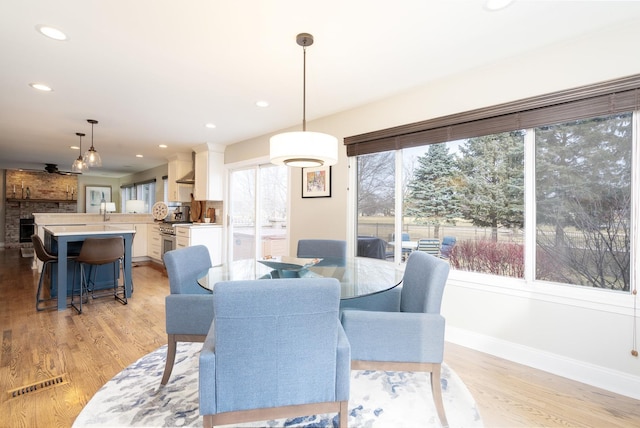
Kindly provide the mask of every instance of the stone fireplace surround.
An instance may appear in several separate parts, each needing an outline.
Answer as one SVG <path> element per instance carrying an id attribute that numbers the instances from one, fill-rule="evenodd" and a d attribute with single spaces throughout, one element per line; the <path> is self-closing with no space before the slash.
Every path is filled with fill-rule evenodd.
<path id="1" fill-rule="evenodd" d="M 53 174 L 46 172 L 7 170 L 5 178 L 5 187 L 6 191 L 5 200 L 5 221 L 4 242 L 5 248 L 13 248 L 32 247 L 32 242 L 20 243 L 20 219 L 32 218 L 34 213 L 77 213 L 77 175 L 67 175 Z M 28 186 L 30 197 L 26 200 L 26 190 Z"/>
<path id="2" fill-rule="evenodd" d="M 13 248 L 32 247 L 31 242 L 25 243 L 20 243 L 20 219 L 30 218 L 33 217 L 33 213 L 77 213 L 77 205 L 76 201 L 61 202 L 25 201 L 16 202 L 10 201 L 6 203 L 5 232 L 5 248 Z"/>

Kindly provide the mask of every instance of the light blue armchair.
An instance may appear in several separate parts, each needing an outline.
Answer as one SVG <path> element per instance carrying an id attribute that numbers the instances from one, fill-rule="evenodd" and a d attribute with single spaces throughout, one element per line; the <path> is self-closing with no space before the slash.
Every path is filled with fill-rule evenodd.
<path id="1" fill-rule="evenodd" d="M 199 407 L 205 427 L 246 422 L 328 413 L 338 413 L 339 424 L 343 427 L 347 425 L 350 378 L 350 347 L 338 317 L 341 284 L 334 278 L 313 278 L 309 279 L 280 279 L 218 282 L 213 289 L 214 319 L 200 355 L 199 366 Z"/>
<path id="2" fill-rule="evenodd" d="M 407 262 L 401 288 L 397 287 L 392 290 L 364 298 L 359 306 L 356 301 L 351 303 L 358 309 L 342 308 L 341 320 L 351 346 L 352 369 L 398 371 L 425 371 L 431 373 L 431 387 L 438 416 L 443 426 L 448 426 L 443 404 L 440 380 L 444 349 L 445 318 L 440 315 L 441 302 L 449 271 L 449 264 L 443 260 L 423 252 L 412 252 Z M 373 310 L 366 310 L 369 303 Z"/>
<path id="3" fill-rule="evenodd" d="M 167 252 L 164 256 L 164 261 L 169 279 L 170 293 L 165 299 L 166 325 L 166 330 L 168 337 L 167 356 L 161 384 L 165 385 L 169 380 L 175 360 L 177 342 L 204 342 L 213 318 L 213 299 L 211 291 L 205 289 L 197 284 L 198 277 L 212 266 L 209 252 L 206 246 L 197 245 Z"/>

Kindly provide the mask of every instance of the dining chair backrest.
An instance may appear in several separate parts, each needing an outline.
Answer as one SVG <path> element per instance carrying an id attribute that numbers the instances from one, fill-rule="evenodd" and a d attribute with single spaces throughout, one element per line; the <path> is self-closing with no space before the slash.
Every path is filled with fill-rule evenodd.
<path id="1" fill-rule="evenodd" d="M 163 259 L 167 272 L 171 294 L 210 294 L 210 290 L 206 290 L 197 283 L 198 278 L 212 266 L 208 248 L 203 245 L 195 245 L 166 252 Z"/>
<path id="2" fill-rule="evenodd" d="M 342 329 L 339 319 L 340 283 L 334 278 L 291 279 L 228 281 L 217 283 L 213 291 L 214 320 L 210 332 L 213 332 L 215 359 L 215 384 L 208 382 L 203 374 L 205 365 L 201 364 L 200 398 L 211 396 L 216 405 L 205 400 L 204 406 L 222 412 L 253 408 L 263 408 L 348 399 L 349 383 L 349 352 L 342 359 L 337 351 Z M 215 394 L 206 392 L 215 389 Z"/>
<path id="3" fill-rule="evenodd" d="M 342 240 L 316 239 L 302 239 L 298 241 L 297 253 L 297 257 L 306 258 L 312 258 L 316 257 L 321 258 L 325 257 L 330 258 L 346 258 L 347 252 L 347 246 L 346 241 Z"/>
<path id="4" fill-rule="evenodd" d="M 424 252 L 414 251 L 409 257 L 406 265 L 402 283 L 400 310 L 404 312 L 429 313 L 440 313 L 442 299 L 450 268 L 449 263 L 439 258 Z"/>

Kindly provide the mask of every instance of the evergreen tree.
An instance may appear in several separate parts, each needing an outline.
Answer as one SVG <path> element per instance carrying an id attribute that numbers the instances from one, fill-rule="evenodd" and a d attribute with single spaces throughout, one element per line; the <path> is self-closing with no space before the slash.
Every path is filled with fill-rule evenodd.
<path id="1" fill-rule="evenodd" d="M 538 269 L 537 278 L 602 288 L 629 290 L 630 272 L 630 237 L 632 116 L 629 112 L 615 115 L 536 128 L 536 200 L 537 244 L 539 250 L 557 265 L 555 269 Z"/>
<path id="2" fill-rule="evenodd" d="M 406 215 L 415 217 L 415 222 L 419 224 L 427 224 L 434 225 L 434 236 L 439 238 L 439 226 L 444 223 L 454 223 L 459 214 L 455 194 L 456 161 L 445 144 L 431 144 L 424 155 L 417 158 L 418 164 L 408 185 L 408 196 L 405 200 L 405 209 Z"/>
<path id="3" fill-rule="evenodd" d="M 492 241 L 497 241 L 498 227 L 517 228 L 523 228 L 524 224 L 524 148 L 522 131 L 514 131 L 468 139 L 460 148 L 462 155 L 458 162 L 461 184 L 459 188 L 460 202 L 460 208 L 464 218 L 472 221 L 473 225 L 481 227 L 490 227 L 492 231 Z"/>

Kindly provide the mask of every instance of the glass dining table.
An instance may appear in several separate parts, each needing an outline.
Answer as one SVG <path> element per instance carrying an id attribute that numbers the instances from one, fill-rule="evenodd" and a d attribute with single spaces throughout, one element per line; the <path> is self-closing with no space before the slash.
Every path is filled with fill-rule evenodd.
<path id="1" fill-rule="evenodd" d="M 198 283 L 204 288 L 212 290 L 216 283 L 223 281 L 232 281 L 283 278 L 337 278 L 341 285 L 341 300 L 351 299 L 373 294 L 388 290 L 397 286 L 401 283 L 404 272 L 403 266 L 397 266 L 392 262 L 373 258 L 359 257 L 335 258 L 322 258 L 310 259 L 290 257 L 279 257 L 268 259 L 247 259 L 235 261 L 213 267 L 201 274 Z"/>

